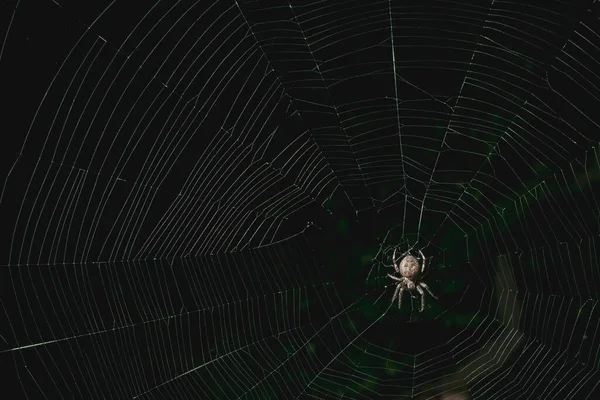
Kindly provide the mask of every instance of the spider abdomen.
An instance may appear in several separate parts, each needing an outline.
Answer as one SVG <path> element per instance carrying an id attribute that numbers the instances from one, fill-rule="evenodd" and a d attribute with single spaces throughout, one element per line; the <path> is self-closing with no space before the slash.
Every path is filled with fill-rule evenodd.
<path id="1" fill-rule="evenodd" d="M 419 273 L 420 267 L 418 262 L 416 258 L 410 255 L 404 258 L 401 262 L 399 268 L 402 276 L 409 279 L 413 281 L 417 280 Z"/>

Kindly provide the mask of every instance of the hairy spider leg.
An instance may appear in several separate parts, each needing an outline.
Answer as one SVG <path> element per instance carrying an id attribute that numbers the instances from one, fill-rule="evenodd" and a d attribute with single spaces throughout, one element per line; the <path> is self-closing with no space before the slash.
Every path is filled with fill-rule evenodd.
<path id="1" fill-rule="evenodd" d="M 416 286 L 416 287 L 418 291 L 421 296 L 421 307 L 420 311 L 422 312 L 424 310 L 425 302 L 425 298 L 424 293 L 420 286 Z"/>
<path id="2" fill-rule="evenodd" d="M 425 269 L 426 259 L 424 255 L 420 249 L 419 251 L 423 260 L 421 269 L 421 273 L 423 273 Z"/>
<path id="3" fill-rule="evenodd" d="M 428 292 L 433 298 L 438 299 L 432 292 L 429 287 L 428 285 L 423 282 L 420 282 L 419 285 L 425 288 Z"/>
<path id="4" fill-rule="evenodd" d="M 387 276 L 395 280 L 400 282 L 404 282 L 404 279 L 406 278 L 398 278 L 390 274 L 387 274 Z"/>
<path id="5" fill-rule="evenodd" d="M 404 288 L 400 287 L 400 285 L 398 285 L 400 288 L 398 303 L 398 308 L 401 309 L 402 299 L 402 295 L 404 291 Z"/>
<path id="6" fill-rule="evenodd" d="M 401 287 L 401 284 L 397 284 L 392 300 L 392 304 L 396 298 L 397 295 Z"/>

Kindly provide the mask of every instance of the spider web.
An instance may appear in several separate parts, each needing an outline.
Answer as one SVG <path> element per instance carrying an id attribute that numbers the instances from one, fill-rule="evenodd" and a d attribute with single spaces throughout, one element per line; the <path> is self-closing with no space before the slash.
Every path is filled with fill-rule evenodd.
<path id="1" fill-rule="evenodd" d="M 600 80 L 600 6 L 594 1 L 546 1 L 542 7 L 502 1 L 222 1 L 88 2 L 54 1 L 2 3 L 3 38 L 0 57 L 5 113 L 0 200 L 5 242 L 2 253 L 0 354 L 6 390 L 23 398 L 236 399 L 324 398 L 583 399 L 598 395 L 600 348 L 598 294 L 600 290 L 598 180 L 600 176 L 599 132 Z M 420 297 L 406 293 L 402 309 L 390 302 L 395 286 L 388 277 L 393 250 L 425 253 L 429 272 L 424 279 L 439 299 L 426 295 L 426 311 L 418 312 Z"/>

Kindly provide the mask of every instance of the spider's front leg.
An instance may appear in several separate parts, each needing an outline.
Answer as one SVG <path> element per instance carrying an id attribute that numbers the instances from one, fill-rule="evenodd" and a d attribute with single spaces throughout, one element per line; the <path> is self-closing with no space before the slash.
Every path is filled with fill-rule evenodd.
<path id="1" fill-rule="evenodd" d="M 437 296 L 435 296 L 431 290 L 428 285 L 423 282 L 420 282 L 419 285 L 425 288 L 433 298 L 438 299 Z"/>
<path id="2" fill-rule="evenodd" d="M 397 285 L 401 288 L 400 289 L 398 300 L 398 308 L 401 309 L 402 300 L 402 296 L 404 291 L 404 288 L 400 287 L 400 285 Z"/>
<path id="3" fill-rule="evenodd" d="M 421 296 L 421 308 L 420 310 L 421 312 L 424 311 L 425 302 L 425 298 L 424 293 L 420 286 L 416 286 L 416 287 L 418 291 Z"/>
<path id="4" fill-rule="evenodd" d="M 404 293 L 404 288 L 402 287 L 403 283 L 403 278 L 397 278 L 390 275 L 390 277 L 391 277 L 401 282 L 397 284 L 393 297 L 391 301 L 393 303 L 397 296 L 398 296 L 398 304 L 399 310 L 401 307 L 402 299 L 403 291 Z"/>
<path id="5" fill-rule="evenodd" d="M 399 310 L 401 307 L 402 299 L 402 295 L 404 291 L 404 288 L 402 287 L 402 283 L 398 283 L 395 290 L 392 300 L 391 299 L 392 305 L 397 295 L 398 297 L 398 304 Z"/>
<path id="6" fill-rule="evenodd" d="M 392 300 L 391 299 L 392 303 L 393 303 L 401 287 L 401 283 L 397 284 Z"/>

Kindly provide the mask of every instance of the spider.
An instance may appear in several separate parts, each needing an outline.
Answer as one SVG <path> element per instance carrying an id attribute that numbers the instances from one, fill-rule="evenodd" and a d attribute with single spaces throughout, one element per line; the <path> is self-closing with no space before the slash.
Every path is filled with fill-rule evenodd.
<path id="1" fill-rule="evenodd" d="M 430 295 L 437 300 L 437 298 L 425 283 L 421 281 L 425 271 L 426 259 L 423 253 L 419 249 L 422 259 L 422 265 L 419 265 L 417 258 L 410 254 L 410 250 L 404 253 L 399 264 L 396 261 L 396 250 L 394 250 L 393 257 L 393 266 L 396 273 L 400 273 L 402 275 L 401 279 L 388 273 L 388 276 L 398 282 L 392 301 L 393 303 L 398 294 L 398 308 L 401 309 L 402 299 L 402 295 L 405 289 L 412 290 L 416 288 L 421 296 L 421 306 L 420 311 L 424 311 L 425 301 L 424 293 L 421 287 L 425 288 Z"/>

